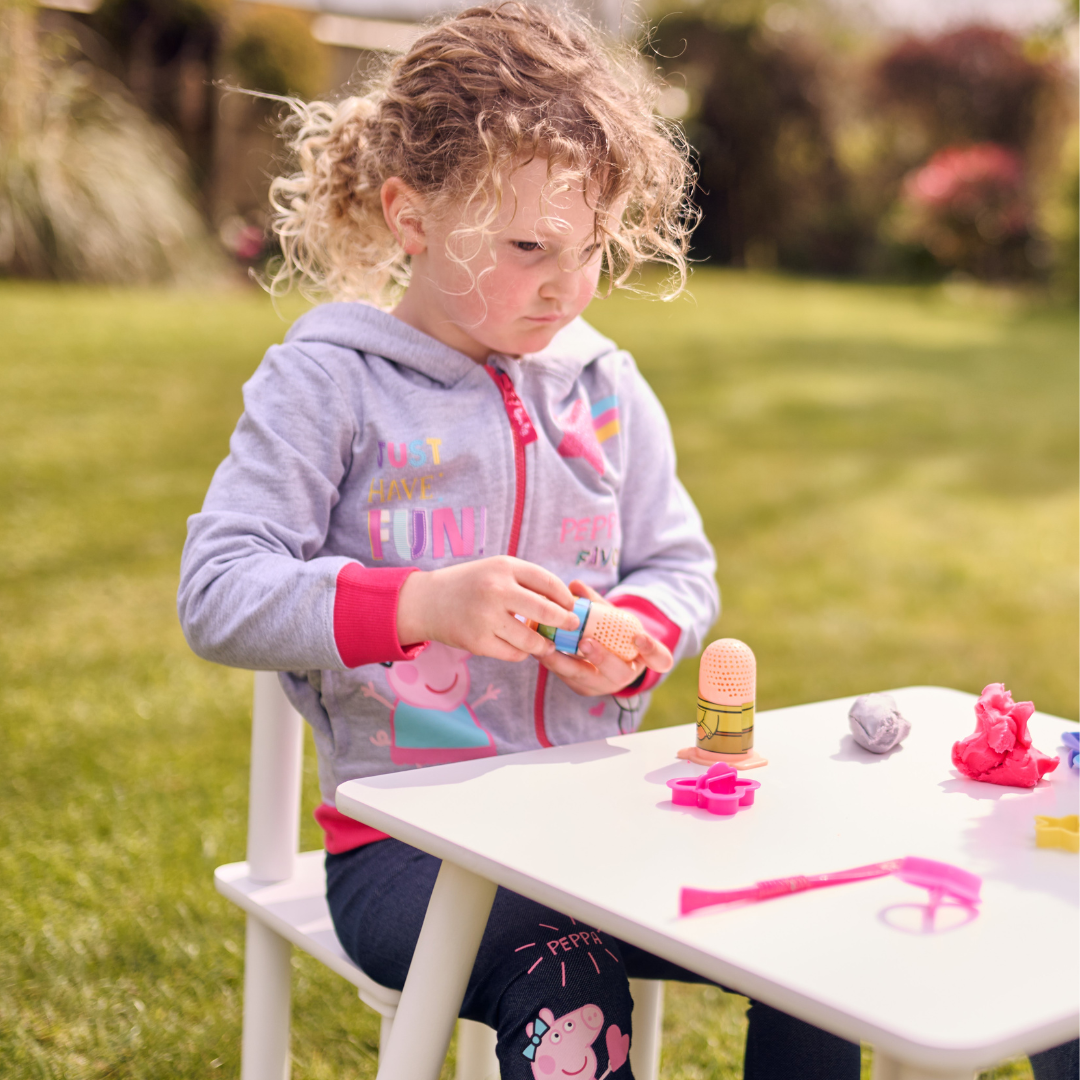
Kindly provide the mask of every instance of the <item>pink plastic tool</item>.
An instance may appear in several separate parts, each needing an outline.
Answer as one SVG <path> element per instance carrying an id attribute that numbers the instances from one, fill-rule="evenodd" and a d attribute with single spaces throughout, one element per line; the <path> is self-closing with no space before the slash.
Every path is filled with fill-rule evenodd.
<path id="1" fill-rule="evenodd" d="M 756 780 L 739 778 L 735 768 L 725 763 L 719 763 L 712 766 L 702 775 L 696 778 L 678 778 L 667 781 L 667 785 L 671 790 L 673 804 L 700 807 L 715 815 L 726 816 L 734 815 L 741 808 L 745 808 L 753 805 L 756 790 L 761 786 Z"/>
<path id="2" fill-rule="evenodd" d="M 680 893 L 680 914 L 685 915 L 700 908 L 739 901 L 758 901 L 802 891 L 875 878 L 893 874 L 906 882 L 928 889 L 928 906 L 933 912 L 947 897 L 969 908 L 979 903 L 981 878 L 950 864 L 916 857 L 906 857 L 838 872 L 762 881 L 748 888 L 723 891 L 709 891 L 683 887 Z"/>
<path id="3" fill-rule="evenodd" d="M 979 902 L 982 879 L 978 876 L 953 865 L 933 860 L 916 857 L 905 857 L 894 874 L 902 881 L 928 889 L 928 905 L 932 912 L 946 899 L 954 900 L 964 906 L 973 906 Z"/>

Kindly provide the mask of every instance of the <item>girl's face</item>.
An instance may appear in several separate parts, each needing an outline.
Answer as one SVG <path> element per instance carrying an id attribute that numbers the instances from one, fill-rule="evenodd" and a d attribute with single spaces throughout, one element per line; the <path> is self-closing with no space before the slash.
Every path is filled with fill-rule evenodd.
<path id="1" fill-rule="evenodd" d="M 544 349 L 557 332 L 583 312 L 595 293 L 601 268 L 601 250 L 594 237 L 594 210 L 586 203 L 582 187 L 553 192 L 544 190 L 548 183 L 546 159 L 535 159 L 510 174 L 502 210 L 494 225 L 490 244 L 467 235 L 465 242 L 477 248 L 465 267 L 452 259 L 449 251 L 460 248 L 461 240 L 453 235 L 455 229 L 470 223 L 459 216 L 436 216 L 422 212 L 416 217 L 415 252 L 406 247 L 412 256 L 412 278 L 404 299 L 394 312 L 397 317 L 483 364 L 492 352 L 516 356 Z"/>

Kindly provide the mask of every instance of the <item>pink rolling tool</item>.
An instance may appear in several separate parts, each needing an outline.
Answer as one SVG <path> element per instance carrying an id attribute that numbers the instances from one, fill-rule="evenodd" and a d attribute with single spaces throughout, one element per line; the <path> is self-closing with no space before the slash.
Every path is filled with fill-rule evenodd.
<path id="1" fill-rule="evenodd" d="M 893 874 L 901 880 L 928 889 L 928 906 L 932 913 L 946 898 L 971 908 L 980 901 L 981 878 L 950 864 L 916 857 L 906 857 L 838 872 L 764 881 L 747 888 L 716 892 L 683 887 L 680 893 L 680 914 L 685 915 L 700 908 L 739 901 L 758 901 L 802 891 L 875 878 Z"/>
<path id="2" fill-rule="evenodd" d="M 734 815 L 738 809 L 753 806 L 756 791 L 761 785 L 755 780 L 738 778 L 735 768 L 725 763 L 719 763 L 709 768 L 707 772 L 696 778 L 678 778 L 667 781 L 667 785 L 672 793 L 672 803 L 676 805 L 698 806 L 715 815 L 724 816 Z"/>

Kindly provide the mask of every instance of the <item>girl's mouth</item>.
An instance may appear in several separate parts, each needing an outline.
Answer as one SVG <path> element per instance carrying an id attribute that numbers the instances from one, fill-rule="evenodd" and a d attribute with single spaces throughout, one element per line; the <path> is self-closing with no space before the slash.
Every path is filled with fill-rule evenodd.
<path id="1" fill-rule="evenodd" d="M 567 1070 L 561 1070 L 564 1075 L 572 1076 L 580 1074 L 586 1067 L 588 1063 L 588 1057 L 586 1057 L 582 1066 L 578 1070 L 571 1072 Z"/>
<path id="2" fill-rule="evenodd" d="M 445 694 L 451 691 L 456 685 L 459 676 L 456 673 L 453 680 L 445 689 L 438 690 L 433 688 L 428 684 L 424 684 L 426 690 L 434 694 Z"/>

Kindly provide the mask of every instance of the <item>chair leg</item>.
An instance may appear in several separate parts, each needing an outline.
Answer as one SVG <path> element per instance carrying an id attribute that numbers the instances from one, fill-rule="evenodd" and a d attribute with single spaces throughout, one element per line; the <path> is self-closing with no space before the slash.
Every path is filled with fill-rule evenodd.
<path id="1" fill-rule="evenodd" d="M 979 1074 L 969 1069 L 950 1070 L 946 1069 L 939 1071 L 904 1064 L 875 1050 L 872 1071 L 873 1080 L 974 1080 Z"/>
<path id="2" fill-rule="evenodd" d="M 379 1051 L 380 1059 L 389 1045 L 391 1033 L 395 1017 L 382 1014 L 380 1024 Z"/>
<path id="3" fill-rule="evenodd" d="M 633 1037 L 629 1055 L 632 1070 L 636 1080 L 659 1080 L 659 1070 L 662 1035 L 664 984 L 661 980 L 630 979 L 630 989 L 634 1004 L 633 1015 Z"/>
<path id="4" fill-rule="evenodd" d="M 499 1065 L 495 1050 L 497 1038 L 496 1032 L 484 1024 L 460 1019 L 457 1028 L 456 1080 L 499 1080 Z"/>
<path id="5" fill-rule="evenodd" d="M 288 1080 L 290 1072 L 290 1038 L 291 944 L 249 914 L 246 933 L 241 1080 Z"/>

